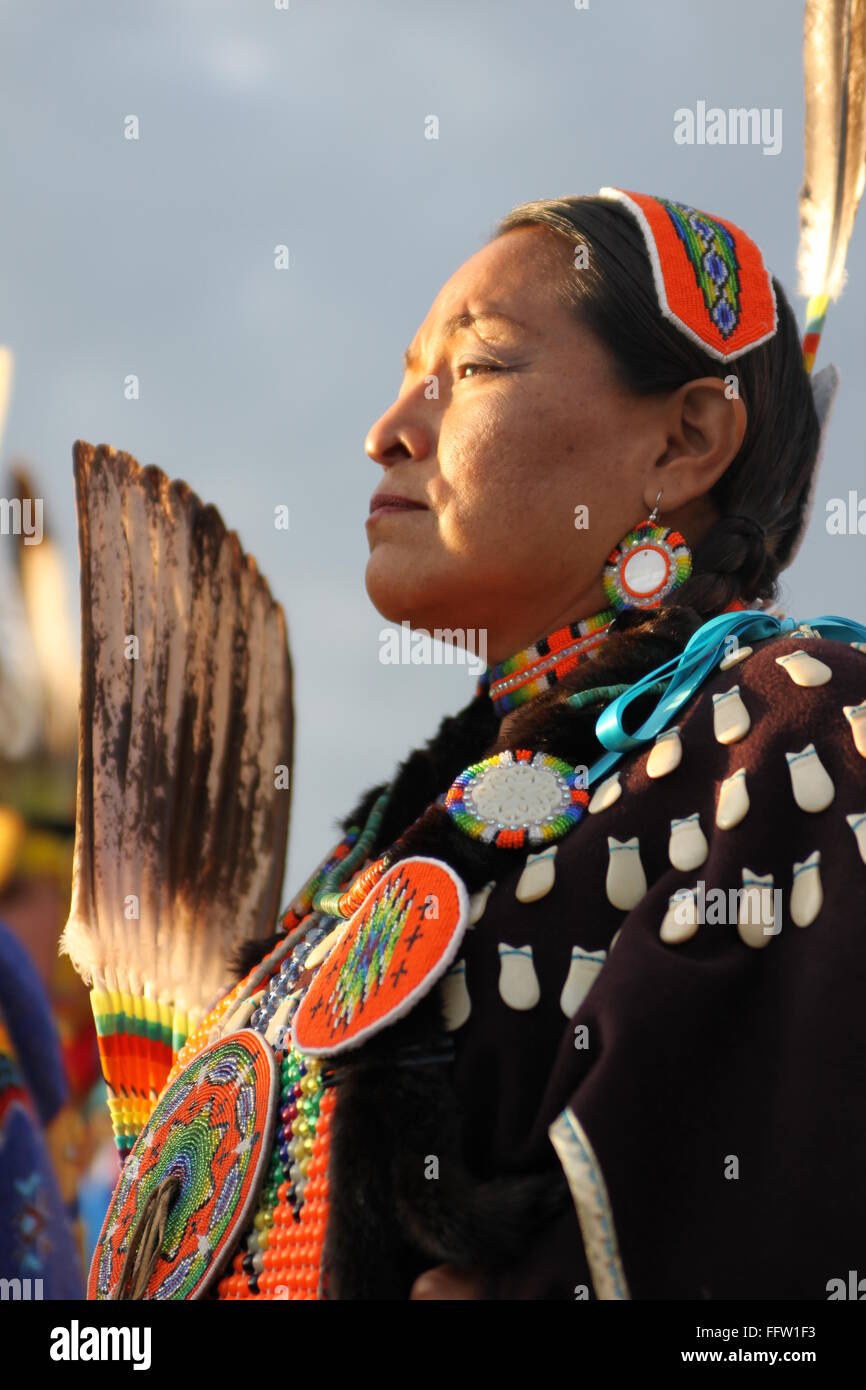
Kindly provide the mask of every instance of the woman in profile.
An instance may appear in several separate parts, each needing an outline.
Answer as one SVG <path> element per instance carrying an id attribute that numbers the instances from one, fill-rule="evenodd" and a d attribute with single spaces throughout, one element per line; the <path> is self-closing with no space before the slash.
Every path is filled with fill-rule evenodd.
<path id="1" fill-rule="evenodd" d="M 485 633 L 487 668 L 473 699 L 345 817 L 345 837 L 292 903 L 277 939 L 247 957 L 245 977 L 185 1046 L 174 1076 L 222 1032 L 247 1026 L 277 1050 L 284 1082 L 276 1137 L 254 1219 L 223 1258 L 220 1297 L 645 1299 L 820 1298 L 863 1257 L 866 1224 L 852 1203 L 866 1150 L 863 990 L 866 985 L 866 657 L 856 623 L 784 621 L 768 612 L 807 523 L 819 451 L 819 421 L 793 313 L 751 239 L 733 224 L 665 199 L 610 191 L 518 207 L 442 288 L 409 347 L 399 396 L 369 431 L 365 449 L 382 471 L 370 503 L 367 591 L 381 615 L 417 629 Z"/>

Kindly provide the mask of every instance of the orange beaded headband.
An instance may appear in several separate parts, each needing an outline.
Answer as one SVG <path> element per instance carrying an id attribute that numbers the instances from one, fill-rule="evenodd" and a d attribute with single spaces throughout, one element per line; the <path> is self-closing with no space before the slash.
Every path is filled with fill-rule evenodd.
<path id="1" fill-rule="evenodd" d="M 606 187 L 601 189 L 598 196 L 620 202 L 634 217 L 643 234 L 662 314 L 710 355 L 726 363 L 773 337 L 777 328 L 777 307 L 772 281 L 757 245 L 736 225 L 677 201 Z"/>

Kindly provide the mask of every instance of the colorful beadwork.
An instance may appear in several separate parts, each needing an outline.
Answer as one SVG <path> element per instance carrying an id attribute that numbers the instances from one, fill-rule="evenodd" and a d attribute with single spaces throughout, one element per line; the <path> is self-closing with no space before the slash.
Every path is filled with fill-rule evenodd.
<path id="1" fill-rule="evenodd" d="M 777 308 L 773 284 L 758 247 L 746 233 L 730 222 L 677 201 L 611 188 L 602 188 L 599 196 L 620 202 L 636 220 L 644 238 L 662 314 L 715 359 L 730 361 L 771 338 L 777 330 Z"/>
<path id="2" fill-rule="evenodd" d="M 692 565 L 691 553 L 681 532 L 654 524 L 648 518 L 624 537 L 609 555 L 602 576 L 607 599 L 615 609 L 632 608 L 650 608 L 658 606 L 671 591 L 683 583 L 690 576 Z"/>
<path id="3" fill-rule="evenodd" d="M 271 1151 L 278 1087 L 273 1050 L 253 1032 L 245 1029 L 201 1051 L 161 1097 L 128 1158 L 104 1223 L 91 1268 L 88 1297 L 106 1300 L 114 1295 L 129 1243 L 147 1197 L 167 1179 L 178 1176 L 182 1184 L 169 1210 L 164 1239 L 144 1296 L 153 1300 L 199 1298 L 219 1271 L 256 1198 Z"/>
<path id="4" fill-rule="evenodd" d="M 527 844 L 547 844 L 560 839 L 582 819 L 590 797 L 578 772 L 562 760 L 548 754 L 520 749 L 504 751 L 467 768 L 455 780 L 444 800 L 449 814 L 462 831 L 473 838 L 505 848 L 521 849 Z"/>
<path id="5" fill-rule="evenodd" d="M 280 1059 L 281 1091 L 278 1130 L 270 1165 L 251 1226 L 218 1289 L 220 1299 L 316 1300 L 326 1295 L 323 1256 L 328 1207 L 328 1160 L 335 1091 L 322 1085 L 321 1064 L 314 1058 L 303 1058 L 290 1046 Z"/>
<path id="6" fill-rule="evenodd" d="M 398 862 L 384 877 L 350 922 L 339 942 L 320 967 L 294 1017 L 293 1044 L 304 1056 L 329 1056 L 355 1046 L 408 1012 L 444 973 L 456 953 L 468 920 L 468 895 L 460 877 L 447 865 L 435 859 L 415 857 Z"/>
<path id="7" fill-rule="evenodd" d="M 489 667 L 479 683 L 479 691 L 487 690 L 497 712 L 502 715 L 522 705 L 556 684 L 602 643 L 616 612 L 607 609 L 565 626 L 504 661 Z"/>

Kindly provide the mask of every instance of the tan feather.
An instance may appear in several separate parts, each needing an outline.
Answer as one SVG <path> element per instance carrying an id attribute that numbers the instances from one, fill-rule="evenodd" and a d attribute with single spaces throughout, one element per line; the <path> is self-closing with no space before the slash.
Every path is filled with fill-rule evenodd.
<path id="1" fill-rule="evenodd" d="M 93 1007 L 132 1013 L 142 1028 L 155 1017 L 173 1030 L 175 1049 L 215 995 L 230 982 L 231 957 L 240 941 L 272 933 L 278 912 L 289 817 L 289 792 L 275 787 L 275 767 L 292 764 L 292 672 L 284 619 L 256 565 L 213 507 L 204 506 L 186 485 L 111 448 L 78 442 L 74 449 L 81 566 L 82 664 L 77 821 L 72 906 L 62 942 L 81 975 L 112 1002 Z M 155 1095 L 163 1075 L 153 1062 L 136 1061 L 130 1048 L 109 1079 L 116 1093 Z"/>
<path id="2" fill-rule="evenodd" d="M 804 60 L 806 113 L 805 172 L 800 198 L 800 242 L 798 260 L 801 293 L 812 298 L 818 296 L 838 297 L 844 285 L 847 248 L 866 175 L 866 0 L 807 0 L 804 21 Z"/>

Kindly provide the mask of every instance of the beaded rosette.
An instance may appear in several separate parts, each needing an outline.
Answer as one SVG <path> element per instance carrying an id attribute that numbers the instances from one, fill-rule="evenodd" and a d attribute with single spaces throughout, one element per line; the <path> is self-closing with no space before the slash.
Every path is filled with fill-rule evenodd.
<path id="1" fill-rule="evenodd" d="M 684 582 L 690 575 L 692 566 L 691 553 L 680 531 L 655 525 L 647 521 L 628 533 L 609 555 L 602 576 L 608 601 L 614 609 L 657 607 L 667 594 Z"/>
<path id="2" fill-rule="evenodd" d="M 468 897 L 463 882 L 447 864 L 432 858 L 412 857 L 399 862 L 385 874 L 353 917 L 320 967 L 293 1020 L 293 1041 L 306 1057 L 331 1056 L 359 1045 L 362 1041 L 405 1015 L 444 973 L 458 950 L 468 919 Z"/>
<path id="3" fill-rule="evenodd" d="M 213 1282 L 253 1208 L 265 1171 L 272 1141 L 278 1085 L 274 1053 L 265 1041 L 249 1029 L 232 1034 L 202 1050 L 160 1097 L 127 1160 L 107 1214 L 91 1268 L 88 1293 L 93 1300 L 115 1297 L 135 1248 L 130 1249 L 138 1224 L 144 1221 L 149 1206 L 167 1184 L 172 1186 L 163 1239 L 140 1296 L 150 1300 L 198 1298 Z"/>
<path id="4" fill-rule="evenodd" d="M 520 749 L 504 751 L 471 766 L 459 774 L 446 795 L 445 804 L 448 813 L 461 830 L 472 838 L 504 848 L 522 849 L 526 844 L 549 844 L 562 838 L 583 818 L 589 797 L 580 773 L 562 760 L 548 754 Z"/>

